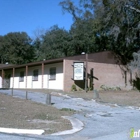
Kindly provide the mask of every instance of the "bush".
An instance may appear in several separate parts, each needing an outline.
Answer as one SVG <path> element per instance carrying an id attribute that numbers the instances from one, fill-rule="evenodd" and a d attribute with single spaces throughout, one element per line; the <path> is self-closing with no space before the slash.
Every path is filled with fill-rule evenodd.
<path id="1" fill-rule="evenodd" d="M 107 91 L 111 90 L 114 91 L 121 90 L 121 88 L 119 87 L 110 87 L 103 85 L 102 85 L 99 87 L 103 90 Z"/>
<path id="2" fill-rule="evenodd" d="M 137 76 L 135 80 L 133 80 L 133 86 L 140 91 L 140 78 L 138 77 Z"/>
<path id="3" fill-rule="evenodd" d="M 77 91 L 76 85 L 74 83 L 71 88 L 71 91 Z"/>

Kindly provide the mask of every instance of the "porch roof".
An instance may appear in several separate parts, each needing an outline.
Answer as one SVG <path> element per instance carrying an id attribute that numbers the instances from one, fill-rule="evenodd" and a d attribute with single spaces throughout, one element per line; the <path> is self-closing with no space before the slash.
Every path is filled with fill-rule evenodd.
<path id="1" fill-rule="evenodd" d="M 55 63 L 63 62 L 63 58 L 58 58 L 60 59 L 54 59 L 46 60 L 35 62 L 28 63 L 20 65 L 14 65 L 6 64 L 8 65 L 3 64 L 2 67 L 0 64 L 0 70 L 2 70 L 3 68 L 3 70 L 15 68 L 22 68 L 28 66 L 37 66 L 42 64 L 42 63 L 46 64 L 50 64 Z"/>

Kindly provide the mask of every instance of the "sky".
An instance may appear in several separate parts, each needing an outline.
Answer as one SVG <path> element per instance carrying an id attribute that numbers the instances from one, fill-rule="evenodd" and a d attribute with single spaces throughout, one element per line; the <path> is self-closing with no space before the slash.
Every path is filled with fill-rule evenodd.
<path id="1" fill-rule="evenodd" d="M 64 29 L 69 30 L 71 25 L 73 22 L 72 16 L 68 13 L 65 12 L 65 15 L 63 12 L 61 6 L 59 6 L 59 2 L 63 0 L 0 0 L 0 35 L 5 35 L 10 32 L 21 32 L 23 31 L 27 33 L 30 37 L 34 37 L 35 32 L 38 30 L 48 30 L 51 26 L 56 25 L 57 25 L 61 28 L 66 28 Z M 79 0 L 74 0 L 77 1 Z"/>

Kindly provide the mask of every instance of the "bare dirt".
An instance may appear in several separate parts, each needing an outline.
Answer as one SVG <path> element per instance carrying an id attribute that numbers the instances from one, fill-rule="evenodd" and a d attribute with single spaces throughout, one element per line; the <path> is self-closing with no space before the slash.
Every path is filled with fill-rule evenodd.
<path id="1" fill-rule="evenodd" d="M 140 92 L 137 90 L 116 90 L 118 91 L 108 90 L 109 91 L 100 90 L 99 92 L 98 90 L 99 96 L 100 99 L 96 100 L 101 103 L 108 103 L 117 104 L 123 106 L 135 106 L 140 107 Z M 60 94 L 58 93 L 66 94 L 72 97 L 81 98 L 85 99 L 86 100 L 96 99 L 94 97 L 94 92 L 92 91 L 85 92 L 85 91 L 68 92 L 59 91 L 44 89 L 28 89 L 28 91 L 36 92 L 49 93 L 56 93 L 55 95 Z"/>
<path id="2" fill-rule="evenodd" d="M 71 123 L 67 120 L 63 119 L 62 116 L 66 116 L 74 114 L 75 112 L 71 110 L 61 110 L 57 109 L 52 106 L 49 106 L 38 103 L 33 102 L 29 100 L 21 99 L 6 95 L 2 94 L 0 94 L 0 127 L 14 128 L 18 128 L 25 129 L 23 128 L 30 129 L 43 129 L 45 130 L 45 134 L 48 134 L 70 129 L 72 128 Z M 98 91 L 100 99 L 96 100 L 100 103 L 102 103 L 107 104 L 105 103 L 117 104 L 123 106 L 135 106 L 140 107 L 140 92 L 135 90 L 127 91 L 123 91 L 119 90 L 121 91 Z M 28 90 L 34 92 L 51 93 L 56 96 L 62 96 L 58 93 L 66 94 L 72 97 L 81 98 L 88 100 L 94 99 L 94 95 L 93 91 L 89 92 L 74 92 L 64 93 L 61 91 L 53 91 L 42 89 L 44 90 L 32 90 L 30 89 Z"/>
<path id="3" fill-rule="evenodd" d="M 98 102 L 103 103 L 109 103 L 116 104 L 124 106 L 135 106 L 140 107 L 140 92 L 137 90 L 116 90 L 118 91 L 112 90 L 105 91 L 103 90 L 99 90 L 98 92 L 99 94 L 99 98 L 101 98 L 97 100 Z M 85 92 L 85 91 L 68 92 L 57 91 L 42 89 L 35 90 L 31 89 L 28 90 L 30 91 L 34 91 L 32 92 L 38 91 L 36 92 L 51 93 L 56 92 L 55 96 L 58 93 L 66 94 L 72 97 L 81 98 L 85 99 L 86 100 L 96 99 L 94 97 L 94 92 L 92 91 Z"/>
<path id="4" fill-rule="evenodd" d="M 96 100 L 100 103 L 106 103 L 117 104 L 123 106 L 135 106 L 140 107 L 140 92 L 136 90 L 124 91 L 121 90 L 117 91 L 98 91 L 99 95 L 99 99 Z M 84 92 L 76 92 L 66 93 L 69 95 L 73 97 L 80 97 L 85 99 L 88 100 L 94 99 L 94 92 L 92 91 L 91 93 L 91 91 L 86 93 Z"/>
<path id="5" fill-rule="evenodd" d="M 70 129 L 72 128 L 71 123 L 67 120 L 63 119 L 62 116 L 68 116 L 73 114 L 75 112 L 68 110 L 59 110 L 51 106 L 44 105 L 39 103 L 37 103 L 27 100 L 16 98 L 14 98 L 14 97 L 2 94 L 0 94 L 0 127 L 13 128 L 17 128 L 22 129 L 26 128 L 27 129 L 43 129 L 45 130 L 45 134 L 48 134 L 61 131 Z"/>

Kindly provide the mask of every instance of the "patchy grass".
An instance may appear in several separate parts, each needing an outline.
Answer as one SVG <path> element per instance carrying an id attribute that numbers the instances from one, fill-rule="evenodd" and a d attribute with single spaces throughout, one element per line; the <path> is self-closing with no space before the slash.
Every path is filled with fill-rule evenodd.
<path id="1" fill-rule="evenodd" d="M 66 116 L 71 115 L 74 113 L 71 111 L 65 111 L 67 110 L 60 111 L 60 110 L 55 108 L 55 107 L 44 105 L 40 103 L 36 103 L 29 100 L 25 100 L 2 94 L 0 94 L 0 127 L 12 128 L 27 129 L 38 129 L 38 128 L 46 130 L 46 134 L 52 133 L 69 129 L 71 129 L 71 123 L 67 120 L 63 119 L 61 116 Z M 35 120 L 39 120 L 35 122 L 34 123 Z"/>
<path id="2" fill-rule="evenodd" d="M 60 111 L 64 111 L 73 112 L 73 113 L 77 111 L 74 110 L 69 108 L 63 108 L 61 109 L 60 110 Z"/>

